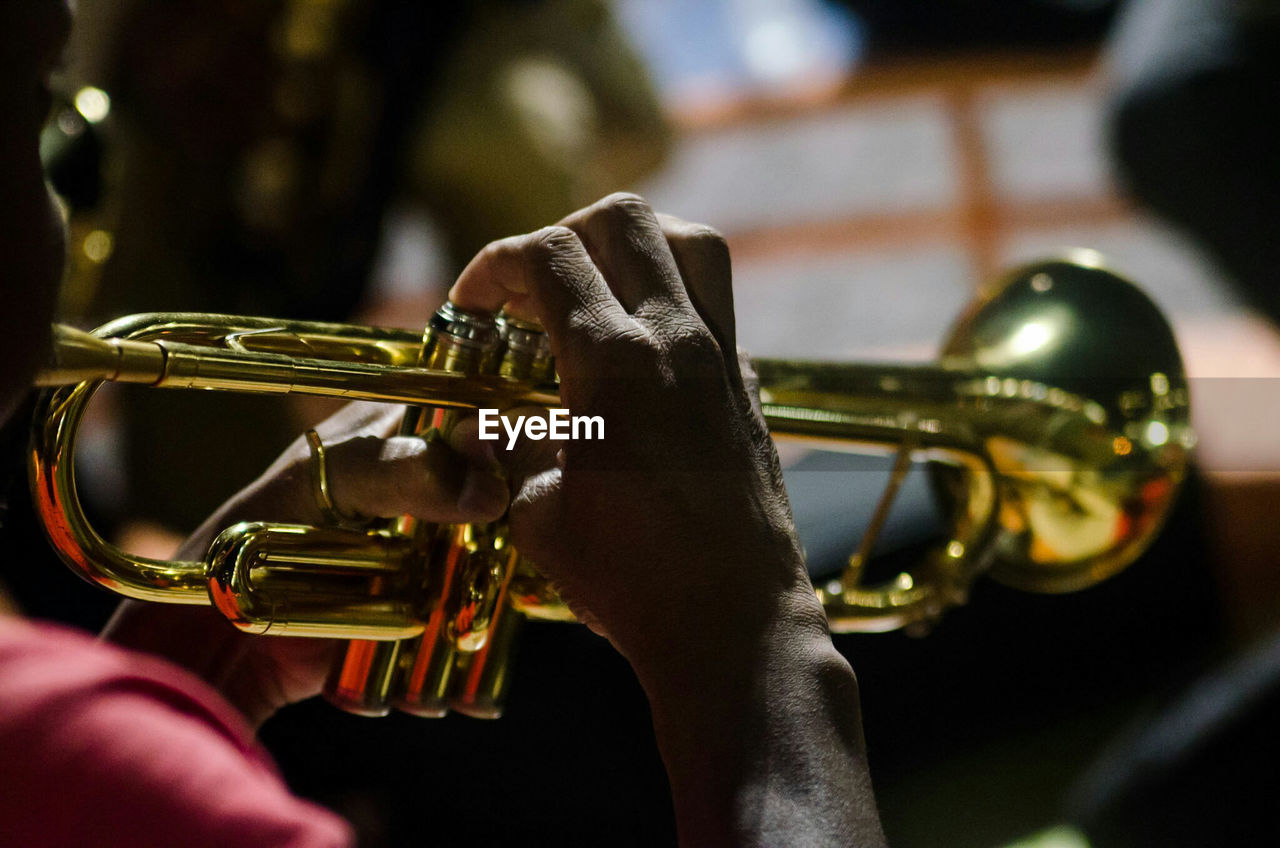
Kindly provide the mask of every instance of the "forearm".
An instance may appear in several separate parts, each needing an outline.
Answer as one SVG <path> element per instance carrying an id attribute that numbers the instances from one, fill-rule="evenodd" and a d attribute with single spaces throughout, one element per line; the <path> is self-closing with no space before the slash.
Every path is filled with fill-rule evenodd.
<path id="1" fill-rule="evenodd" d="M 875 808 L 862 737 L 857 685 L 852 669 L 835 650 L 828 635 L 805 628 L 786 627 L 773 634 L 753 672 L 711 667 L 701 672 L 646 680 L 659 747 L 670 778 L 681 845 L 783 845 L 880 846 L 885 844 Z"/>

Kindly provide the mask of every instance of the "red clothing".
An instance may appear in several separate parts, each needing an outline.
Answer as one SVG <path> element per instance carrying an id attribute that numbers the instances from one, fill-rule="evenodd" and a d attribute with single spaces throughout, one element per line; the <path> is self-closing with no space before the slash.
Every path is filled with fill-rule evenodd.
<path id="1" fill-rule="evenodd" d="M 348 825 L 334 814 L 291 795 L 242 716 L 203 681 L 164 660 L 106 645 L 69 629 L 0 615 L 0 847 L 176 846 L 288 846 L 292 848 L 329 848 L 354 844 Z"/>

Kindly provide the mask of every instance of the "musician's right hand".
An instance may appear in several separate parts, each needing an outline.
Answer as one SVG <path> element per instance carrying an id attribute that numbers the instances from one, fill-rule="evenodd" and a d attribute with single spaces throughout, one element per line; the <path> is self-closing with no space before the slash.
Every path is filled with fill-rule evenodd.
<path id="1" fill-rule="evenodd" d="M 681 843 L 699 846 L 729 844 L 882 845 L 862 750 L 856 683 L 848 665 L 832 646 L 824 613 L 808 579 L 774 451 L 747 371 L 736 353 L 729 259 L 724 240 L 707 227 L 658 216 L 638 197 L 616 194 L 546 230 L 492 244 L 467 267 L 450 294 L 462 308 L 507 309 L 543 323 L 556 358 L 562 400 L 573 414 L 604 418 L 604 438 L 597 441 L 523 441 L 505 458 L 512 474 L 511 538 L 556 588 L 577 616 L 607 637 L 631 662 L 650 700 L 660 749 L 670 777 Z"/>
<path id="2" fill-rule="evenodd" d="M 668 677 L 676 660 L 691 663 L 690 675 L 704 673 L 697 663 L 723 639 L 754 645 L 775 627 L 829 641 L 824 613 L 811 588 L 783 486 L 777 456 L 737 355 L 728 251 L 722 238 L 707 227 L 659 217 L 638 197 L 616 194 L 565 219 L 560 226 L 492 244 L 462 273 L 450 297 L 463 308 L 505 308 L 537 318 L 549 333 L 565 404 L 573 415 L 599 416 L 604 422 L 603 440 L 521 441 L 514 451 L 496 450 L 514 474 L 511 524 L 514 542 L 552 582 L 576 615 L 615 643 L 643 678 L 653 668 Z M 715 661 L 720 673 L 728 671 L 724 656 Z"/>

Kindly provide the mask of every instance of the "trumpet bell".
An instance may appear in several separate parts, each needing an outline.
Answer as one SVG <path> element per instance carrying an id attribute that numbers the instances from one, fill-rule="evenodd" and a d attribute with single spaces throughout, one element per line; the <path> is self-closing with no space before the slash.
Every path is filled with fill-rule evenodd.
<path id="1" fill-rule="evenodd" d="M 985 375 L 962 405 L 970 405 L 996 472 L 999 507 L 990 576 L 1012 587 L 1039 592 L 1070 592 L 1090 586 L 1118 572 L 1142 552 L 1166 519 L 1186 470 L 1194 435 L 1190 426 L 1187 380 L 1172 330 L 1154 303 L 1143 292 L 1107 271 L 1097 253 L 1080 250 L 1061 260 L 1037 263 L 1014 270 L 1001 279 L 957 321 L 942 349 L 942 365 Z M 939 478 L 942 492 L 955 489 Z"/>

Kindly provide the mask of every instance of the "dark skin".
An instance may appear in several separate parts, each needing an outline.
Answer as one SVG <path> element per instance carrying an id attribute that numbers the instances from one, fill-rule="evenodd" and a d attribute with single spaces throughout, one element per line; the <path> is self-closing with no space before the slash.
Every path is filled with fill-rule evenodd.
<path id="1" fill-rule="evenodd" d="M 681 845 L 882 845 L 860 731 L 857 687 L 851 668 L 832 646 L 825 616 L 807 576 L 774 449 L 759 409 L 753 376 L 736 350 L 729 255 L 723 237 L 706 227 L 655 214 L 638 196 L 611 195 L 553 227 L 491 244 L 466 268 L 450 293 L 465 308 L 504 306 L 540 320 L 552 339 L 565 404 L 576 414 L 602 416 L 607 423 L 604 441 L 567 441 L 554 457 L 541 441 L 509 460 L 513 482 L 511 533 L 584 622 L 606 636 L 631 663 L 650 700 L 658 743 L 671 782 Z"/>
<path id="2" fill-rule="evenodd" d="M 0 314 L 0 414 L 7 418 L 30 384 L 30 377 L 42 356 L 43 332 L 32 329 L 50 323 L 63 260 L 63 233 L 60 218 L 44 186 L 38 148 L 39 133 L 51 101 L 45 81 L 59 60 L 60 50 L 70 30 L 71 18 L 67 3 L 48 0 L 8 0 L 0 5 L 0 164 L 0 257 L 4 257 L 4 273 L 0 275 L 0 296 L 7 307 Z"/>
<path id="3" fill-rule="evenodd" d="M 581 619 L 608 638 L 633 666 L 651 703 L 658 743 L 670 777 L 681 845 L 883 845 L 862 745 L 856 680 L 828 636 L 824 614 L 809 584 L 771 442 L 759 412 L 751 375 L 736 353 L 729 259 L 723 239 L 708 228 L 657 215 L 638 197 L 616 194 L 542 231 L 493 243 L 460 276 L 450 296 L 465 308 L 507 308 L 543 322 L 556 355 L 564 401 L 574 414 L 603 416 L 607 425 L 604 441 L 524 443 L 510 453 L 477 440 L 474 419 L 454 429 L 447 444 L 390 435 L 399 413 L 351 406 L 318 427 L 329 450 L 334 497 L 341 509 L 373 516 L 414 515 L 430 521 L 482 521 L 509 509 L 514 542 L 534 559 Z M 67 27 L 66 8 L 57 3 L 21 0 L 0 4 L 0 105 L 25 117 L 0 129 L 0 249 L 8 260 L 3 293 L 15 351 L 4 363 L 2 401 L 9 412 L 28 384 L 42 344 L 60 264 L 58 220 L 51 216 L 34 149 L 43 104 L 38 95 Z M 108 627 L 108 638 L 176 660 L 208 678 L 254 721 L 319 690 L 335 648 L 329 641 L 244 637 L 211 611 L 129 603 Z M 260 478 L 222 507 L 184 546 L 183 556 L 198 557 L 219 528 L 244 519 L 318 522 L 306 450 L 299 440 Z"/>

